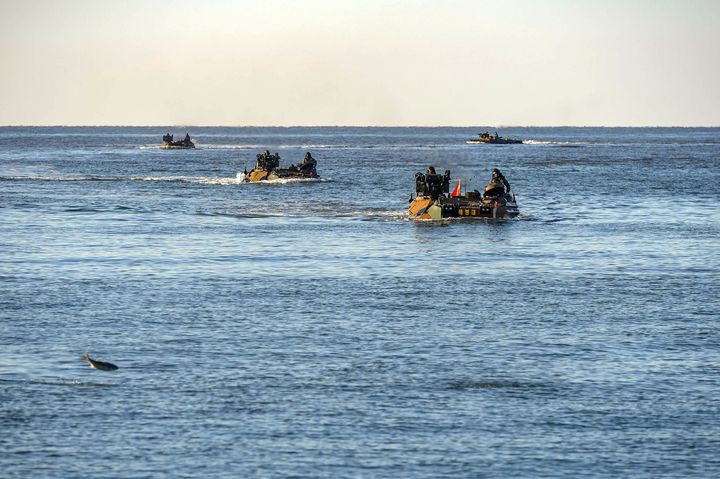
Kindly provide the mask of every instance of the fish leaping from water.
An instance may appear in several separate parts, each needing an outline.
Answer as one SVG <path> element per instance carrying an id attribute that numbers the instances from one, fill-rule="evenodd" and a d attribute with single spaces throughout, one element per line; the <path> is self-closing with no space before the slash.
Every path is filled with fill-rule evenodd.
<path id="1" fill-rule="evenodd" d="M 89 363 L 90 367 L 98 370 L 107 371 L 114 371 L 119 369 L 118 366 L 111 363 L 99 361 L 94 359 L 90 358 L 89 353 L 86 353 L 81 357 Z"/>

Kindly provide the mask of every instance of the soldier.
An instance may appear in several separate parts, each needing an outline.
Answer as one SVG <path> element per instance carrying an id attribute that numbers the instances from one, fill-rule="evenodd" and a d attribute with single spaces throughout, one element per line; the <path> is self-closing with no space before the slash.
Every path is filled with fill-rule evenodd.
<path id="1" fill-rule="evenodd" d="M 492 177 L 489 183 L 495 183 L 504 185 L 506 194 L 510 192 L 511 188 L 509 183 L 499 169 L 495 168 L 492 171 Z"/>
<path id="2" fill-rule="evenodd" d="M 493 199 L 505 196 L 509 190 L 510 185 L 499 170 L 495 168 L 492 171 L 492 176 L 488 183 L 483 190 L 483 198 L 493 198 Z"/>
<path id="3" fill-rule="evenodd" d="M 314 167 L 315 167 L 317 163 L 316 161 L 312 156 L 310 152 L 306 152 L 303 161 L 300 166 L 302 166 L 310 164 Z"/>
<path id="4" fill-rule="evenodd" d="M 280 155 L 277 153 L 275 153 L 272 157 L 271 165 L 271 169 L 274 169 L 279 168 L 280 162 Z"/>
<path id="5" fill-rule="evenodd" d="M 310 152 L 306 152 L 302 163 L 297 166 L 303 173 L 310 174 L 316 174 L 316 170 L 315 170 L 317 162 L 312 156 Z"/>
<path id="6" fill-rule="evenodd" d="M 426 187 L 426 194 L 435 200 L 442 195 L 443 187 L 443 180 L 442 176 L 437 174 L 434 166 L 429 166 L 426 171 L 425 179 Z"/>

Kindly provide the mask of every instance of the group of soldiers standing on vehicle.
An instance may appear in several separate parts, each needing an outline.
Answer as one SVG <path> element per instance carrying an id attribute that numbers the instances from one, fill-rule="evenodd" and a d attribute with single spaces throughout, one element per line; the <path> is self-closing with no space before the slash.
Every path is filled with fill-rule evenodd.
<path id="1" fill-rule="evenodd" d="M 450 178 L 450 171 L 447 169 L 443 175 L 437 174 L 434 166 L 427 167 L 426 174 L 420 173 L 416 173 L 416 192 L 421 195 L 436 199 L 444 193 L 449 194 Z M 475 190 L 474 195 L 490 198 L 508 195 L 511 190 L 511 186 L 499 169 L 494 168 L 490 179 L 482 194 Z"/>
<path id="2" fill-rule="evenodd" d="M 162 136 L 164 146 L 165 145 L 185 146 L 189 147 L 194 145 L 188 132 L 185 136 L 182 140 L 174 141 L 174 135 L 169 133 Z"/>
<path id="3" fill-rule="evenodd" d="M 449 193 L 450 171 L 446 170 L 443 175 L 437 174 L 434 167 L 430 165 L 427 169 L 425 174 L 419 172 L 415 174 L 416 184 L 416 192 L 420 195 L 427 196 L 433 199 L 436 199 L 445 194 Z"/>
<path id="4" fill-rule="evenodd" d="M 498 133 L 496 132 L 495 131 L 494 135 L 488 134 L 490 133 L 486 131 L 478 136 L 483 139 L 498 139 L 500 138 Z"/>
<path id="5" fill-rule="evenodd" d="M 258 170 L 272 171 L 280 169 L 280 155 L 277 153 L 270 153 L 270 150 L 265 150 L 265 152 L 257 155 L 255 159 L 255 169 Z M 287 171 L 295 172 L 299 172 L 305 175 L 317 176 L 317 171 L 315 170 L 317 163 L 308 150 L 302 162 L 295 165 L 290 165 Z"/>
<path id="6" fill-rule="evenodd" d="M 279 167 L 280 156 L 276 153 L 272 155 L 269 150 L 265 150 L 265 152 L 257 155 L 255 169 L 260 169 L 264 170 L 271 171 Z"/>
<path id="7" fill-rule="evenodd" d="M 271 154 L 269 150 L 265 150 L 265 152 L 257 155 L 255 169 L 258 170 L 262 170 L 271 171 L 279 169 L 280 161 L 280 157 L 278 153 Z M 290 171 L 298 171 L 304 174 L 309 174 L 316 175 L 316 169 L 317 161 L 312 156 L 310 152 L 306 152 L 303 161 L 297 165 L 292 165 L 287 169 Z"/>

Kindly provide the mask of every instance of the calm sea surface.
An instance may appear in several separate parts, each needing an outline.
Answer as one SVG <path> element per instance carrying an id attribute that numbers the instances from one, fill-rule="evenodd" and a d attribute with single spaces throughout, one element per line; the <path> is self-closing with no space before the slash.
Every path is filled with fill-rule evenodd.
<path id="1" fill-rule="evenodd" d="M 521 146 L 466 145 L 465 140 L 488 128 L 0 128 L 0 476 L 4 478 L 169 477 L 466 478 L 489 477 L 720 477 L 720 129 L 507 128 L 499 134 L 529 140 Z M 522 213 L 518 219 L 414 223 L 405 218 L 415 173 L 431 165 L 480 190 L 496 166 L 512 184 Z M 317 159 L 321 180 L 267 184 L 240 184 L 238 176 L 265 147 L 280 153 L 284 165 L 299 162 L 307 150 Z M 189 131 L 199 148 L 189 151 L 156 148 L 167 131 L 179 137 Z M 121 367 L 115 374 L 90 369 L 80 357 L 85 352 Z"/>

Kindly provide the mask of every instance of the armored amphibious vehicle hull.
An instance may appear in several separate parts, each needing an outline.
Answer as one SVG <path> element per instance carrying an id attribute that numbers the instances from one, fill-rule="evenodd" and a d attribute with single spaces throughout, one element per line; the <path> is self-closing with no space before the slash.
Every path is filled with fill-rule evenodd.
<path id="1" fill-rule="evenodd" d="M 409 214 L 411 218 L 420 220 L 427 219 L 437 220 L 451 218 L 510 218 L 515 217 L 520 213 L 517 204 L 514 200 L 489 200 L 480 198 L 472 199 L 466 196 L 452 197 L 442 197 L 435 199 L 425 196 L 419 196 L 411 201 L 409 208 Z"/>
<path id="2" fill-rule="evenodd" d="M 174 140 L 174 135 L 168 133 L 162 136 L 163 142 L 161 146 L 162 149 L 191 149 L 196 147 L 190 136 L 188 132 L 185 137 L 179 140 Z"/>
<path id="3" fill-rule="evenodd" d="M 271 170 L 257 169 L 253 169 L 244 176 L 242 181 L 246 183 L 252 182 L 271 181 L 282 179 L 307 179 L 320 178 L 316 173 L 305 173 L 288 169 Z"/>
<path id="4" fill-rule="evenodd" d="M 249 172 L 245 171 L 242 181 L 246 183 L 253 182 L 270 181 L 286 179 L 310 179 L 319 178 L 316 169 L 317 161 L 312 156 L 310 152 L 307 152 L 302 162 L 296 165 L 294 164 L 287 168 L 280 168 L 280 156 L 276 153 L 272 155 L 268 149 L 264 153 L 256 155 L 256 160 L 255 167 Z"/>
<path id="5" fill-rule="evenodd" d="M 425 220 L 439 220 L 449 218 L 511 218 L 520 214 L 514 195 L 510 194 L 510 185 L 498 169 L 493 169 L 493 177 L 482 193 L 476 190 L 462 194 L 460 180 L 451 194 L 449 189 L 450 179 L 450 170 L 446 170 L 442 175 L 436 173 L 435 168 L 430 166 L 425 174 L 418 172 L 415 176 L 415 198 L 411 193 L 409 209 L 409 215 L 411 219 Z"/>
<path id="6" fill-rule="evenodd" d="M 524 142 L 522 140 L 509 138 L 504 138 L 500 136 L 496 133 L 494 135 L 487 132 L 479 133 L 477 137 L 466 141 L 467 144 L 502 144 L 500 145 L 509 144 L 521 144 Z"/>
<path id="7" fill-rule="evenodd" d="M 161 146 L 162 149 L 194 149 L 195 147 L 194 143 L 186 144 L 179 142 L 173 142 L 171 143 L 164 143 Z"/>
<path id="8" fill-rule="evenodd" d="M 522 144 L 523 142 L 522 140 L 514 139 L 496 138 L 487 140 L 483 139 L 475 139 L 467 140 L 466 143 L 469 144 Z"/>

